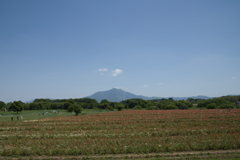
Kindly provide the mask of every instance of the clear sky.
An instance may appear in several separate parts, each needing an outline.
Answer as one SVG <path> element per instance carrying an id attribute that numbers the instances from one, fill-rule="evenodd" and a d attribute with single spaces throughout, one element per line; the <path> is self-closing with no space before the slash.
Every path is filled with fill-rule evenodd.
<path id="1" fill-rule="evenodd" d="M 166 97 L 173 96 L 195 96 L 199 95 L 214 96 L 221 96 L 231 94 L 240 94 L 240 0 L 234 0 L 33 0 L 0 0 L 0 101 L 7 102 L 17 100 L 27 101 L 37 98 L 79 98 L 90 95 L 98 91 L 104 91 L 116 87 L 138 95 Z"/>

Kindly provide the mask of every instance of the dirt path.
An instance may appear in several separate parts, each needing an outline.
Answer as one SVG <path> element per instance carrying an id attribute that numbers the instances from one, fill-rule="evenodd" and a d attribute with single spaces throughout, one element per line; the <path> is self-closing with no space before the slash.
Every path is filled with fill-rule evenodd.
<path id="1" fill-rule="evenodd" d="M 204 159 L 215 158 L 217 159 L 222 158 L 220 159 L 229 158 L 239 158 L 240 160 L 240 149 L 236 149 L 238 150 L 219 150 L 199 151 L 179 152 L 159 153 L 138 154 L 118 154 L 96 155 L 92 155 L 86 156 L 88 155 L 72 156 L 15 156 L 17 157 L 11 156 L 0 156 L 1 160 L 21 160 L 25 159 L 28 160 L 32 159 L 37 160 L 49 160 L 47 159 L 55 160 L 80 159 L 86 160 L 87 159 L 189 159 Z"/>

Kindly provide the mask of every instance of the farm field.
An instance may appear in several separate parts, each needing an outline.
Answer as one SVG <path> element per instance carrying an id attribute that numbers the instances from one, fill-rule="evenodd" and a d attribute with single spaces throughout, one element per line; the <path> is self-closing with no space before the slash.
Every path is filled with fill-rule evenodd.
<path id="1" fill-rule="evenodd" d="M 154 154 L 189 151 L 224 150 L 240 150 L 240 109 L 232 110 L 229 114 L 227 110 L 221 111 L 217 109 L 213 110 L 131 110 L 101 113 L 96 113 L 77 116 L 51 117 L 34 121 L 12 122 L 0 122 L 0 156 L 65 156 L 75 156 L 79 155 L 84 156 L 98 155 L 131 154 Z"/>
<path id="2" fill-rule="evenodd" d="M 0 122 L 12 122 L 11 117 L 12 115 L 13 117 L 13 121 L 16 122 L 17 120 L 17 116 L 22 116 L 24 122 L 31 120 L 43 119 L 45 118 L 56 117 L 73 116 L 76 114 L 74 112 L 70 113 L 65 110 L 31 110 L 29 111 L 23 111 L 18 113 L 18 114 L 15 112 L 0 112 Z M 81 113 L 85 114 L 98 113 L 107 112 L 107 110 L 97 109 L 86 109 Z M 51 112 L 53 111 L 59 111 L 59 113 L 57 112 L 58 113 Z M 20 117 L 19 120 L 17 121 L 20 121 Z M 43 114 L 44 112 L 44 116 Z M 49 114 L 46 114 L 47 113 Z"/>

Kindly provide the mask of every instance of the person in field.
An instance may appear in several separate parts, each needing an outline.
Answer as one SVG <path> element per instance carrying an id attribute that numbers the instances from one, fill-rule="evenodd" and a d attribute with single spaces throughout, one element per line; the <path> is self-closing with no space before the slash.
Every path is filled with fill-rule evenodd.
<path id="1" fill-rule="evenodd" d="M 13 121 L 13 116 L 11 116 L 11 120 Z"/>
<path id="2" fill-rule="evenodd" d="M 23 118 L 21 115 L 21 118 L 20 116 L 22 122 Z"/>
<path id="3" fill-rule="evenodd" d="M 231 108 L 229 108 L 229 112 L 231 112 Z"/>

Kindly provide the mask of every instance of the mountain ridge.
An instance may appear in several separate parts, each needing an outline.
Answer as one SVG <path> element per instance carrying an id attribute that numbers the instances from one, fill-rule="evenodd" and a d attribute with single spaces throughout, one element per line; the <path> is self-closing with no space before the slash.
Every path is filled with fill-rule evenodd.
<path id="1" fill-rule="evenodd" d="M 132 93 L 124 91 L 125 90 L 114 88 L 111 89 L 106 91 L 99 91 L 89 96 L 83 97 L 81 98 L 90 98 L 95 99 L 99 102 L 101 102 L 102 99 L 107 99 L 108 101 L 115 102 L 121 102 L 119 101 L 135 98 L 140 98 L 146 100 L 156 99 L 160 99 L 165 98 L 165 99 L 172 98 L 175 100 L 185 100 L 189 98 L 198 99 L 210 99 L 215 97 L 210 97 L 202 95 L 186 97 L 158 97 L 152 96 L 154 97 L 149 97 L 141 95 L 136 95 Z M 227 94 L 229 95 L 224 95 L 227 96 L 237 96 L 234 94 Z M 26 103 L 30 103 L 34 101 L 35 100 L 31 100 L 29 101 L 24 102 Z M 52 100 L 54 99 L 48 98 L 46 99 L 50 99 Z"/>
<path id="2" fill-rule="evenodd" d="M 106 91 L 99 91 L 89 96 L 85 97 L 86 98 L 90 98 L 95 99 L 99 102 L 101 102 L 102 99 L 107 99 L 108 101 L 115 102 L 119 102 L 123 100 L 135 98 L 140 98 L 146 100 L 156 99 L 160 99 L 165 98 L 165 99 L 169 98 L 173 98 L 175 100 L 185 100 L 189 98 L 200 99 L 209 99 L 213 97 L 203 96 L 203 95 L 187 97 L 149 97 L 140 95 L 136 95 L 132 93 L 128 92 L 125 91 L 121 89 L 114 88 Z"/>

